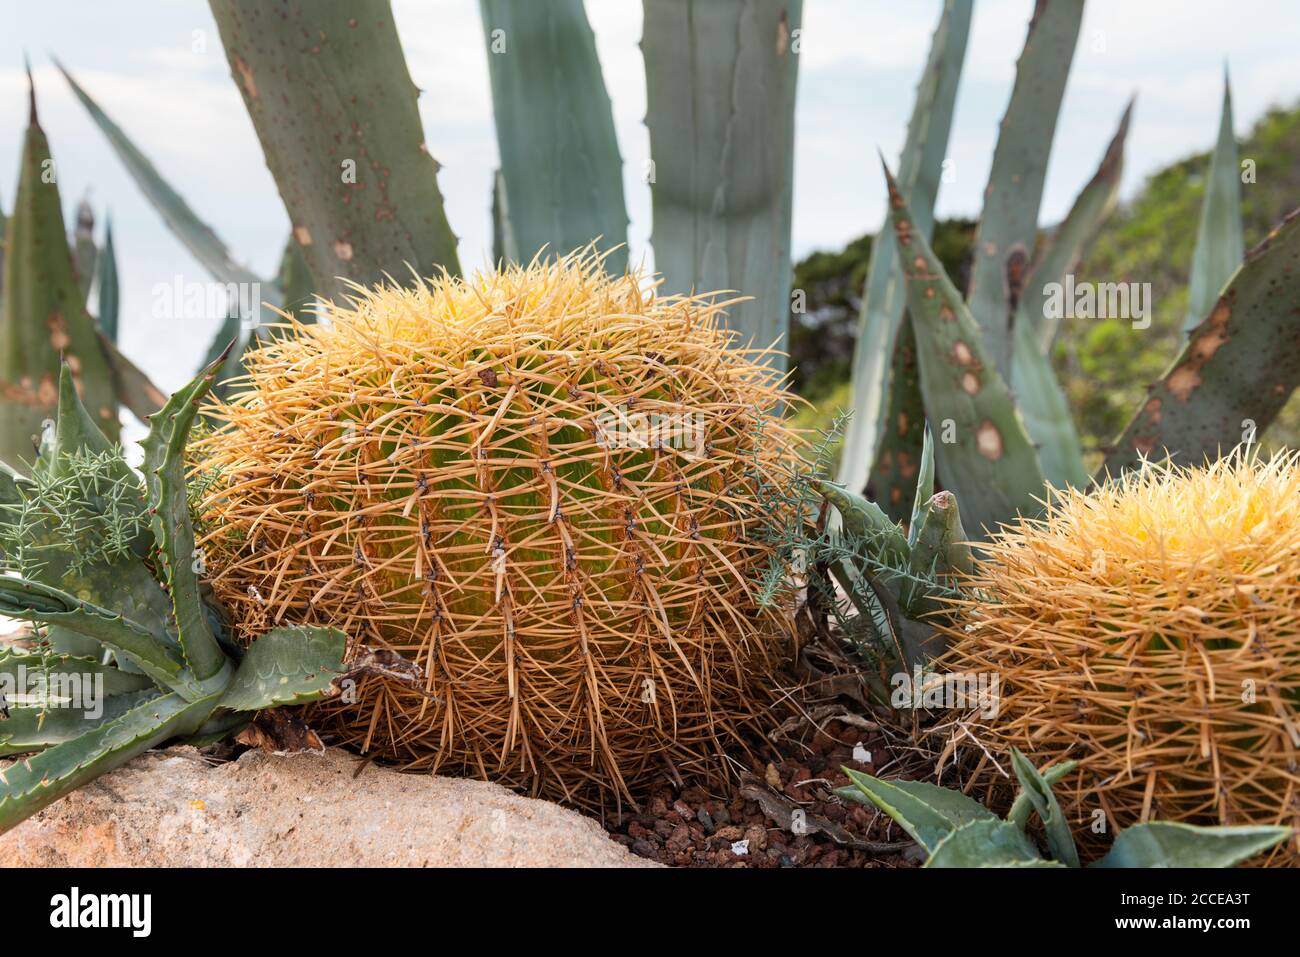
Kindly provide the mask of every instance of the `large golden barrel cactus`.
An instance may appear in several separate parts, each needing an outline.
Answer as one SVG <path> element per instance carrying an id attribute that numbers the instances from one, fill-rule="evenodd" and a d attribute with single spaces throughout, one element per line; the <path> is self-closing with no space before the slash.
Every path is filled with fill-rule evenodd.
<path id="1" fill-rule="evenodd" d="M 1126 825 L 1149 819 L 1228 824 L 1263 823 L 1300 824 L 1300 466 L 1294 452 L 1262 463 L 1238 454 L 1203 468 L 1181 469 L 1153 466 L 1092 491 L 1062 492 L 1041 521 L 1019 521 L 989 544 L 959 623 L 950 629 L 955 645 L 943 663 L 946 670 L 998 675 L 1001 697 L 996 715 L 971 715 L 959 735 L 968 745 L 971 731 L 989 751 L 977 776 L 992 788 L 1001 779 L 987 758 L 1017 745 L 1038 765 L 1073 757 L 1081 767 L 1056 788 L 1081 840 L 1101 849 Z"/>
<path id="2" fill-rule="evenodd" d="M 245 638 L 277 622 L 329 623 L 348 632 L 353 654 L 360 645 L 394 650 L 423 669 L 419 687 L 374 676 L 361 680 L 357 701 L 324 704 L 311 720 L 364 751 L 405 766 L 489 778 L 541 795 L 592 806 L 634 795 L 639 783 L 667 764 L 684 776 L 714 767 L 726 744 L 770 704 L 771 672 L 790 650 L 784 618 L 756 595 L 773 552 L 767 534 L 782 519 L 784 475 L 797 443 L 779 417 L 784 395 L 769 368 L 731 346 L 716 304 L 702 298 L 661 297 L 635 274 L 609 278 L 588 254 L 471 277 L 431 279 L 408 289 L 359 290 L 347 306 L 326 306 L 317 325 L 294 325 L 252 354 L 232 400 L 210 410 L 219 424 L 192 452 L 208 487 L 198 508 L 211 584 Z"/>

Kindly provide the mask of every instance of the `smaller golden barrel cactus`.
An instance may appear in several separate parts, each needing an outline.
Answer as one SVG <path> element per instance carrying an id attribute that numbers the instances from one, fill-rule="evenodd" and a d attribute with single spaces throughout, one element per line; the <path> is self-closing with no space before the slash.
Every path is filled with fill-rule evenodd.
<path id="1" fill-rule="evenodd" d="M 947 671 L 997 675 L 1001 692 L 996 716 L 971 717 L 964 724 L 994 756 L 1018 746 L 1039 765 L 1074 758 L 1080 767 L 1057 787 L 1080 841 L 1102 847 L 1122 828 L 1151 818 L 1196 823 L 1300 824 L 1300 466 L 1295 452 L 1262 463 L 1238 454 L 1202 468 L 1184 469 L 1151 465 L 1090 492 L 1062 491 L 1041 520 L 1020 520 L 989 543 L 958 622 L 949 629 L 955 644 L 942 663 Z M 995 790 L 1000 776 L 985 757 L 976 778 Z M 1104 835 L 1097 826 L 1099 811 L 1107 821 Z"/>
<path id="2" fill-rule="evenodd" d="M 421 666 L 419 687 L 375 675 L 361 680 L 357 702 L 335 701 L 314 711 L 312 720 L 360 749 L 406 767 L 485 777 L 552 798 L 593 806 L 626 797 L 667 764 L 682 775 L 717 766 L 725 744 L 769 705 L 772 671 L 789 650 L 784 617 L 757 599 L 773 551 L 766 533 L 781 521 L 782 483 L 798 443 L 779 417 L 785 393 L 760 358 L 733 348 L 713 300 L 660 296 L 638 275 L 608 276 L 589 253 L 533 266 L 358 292 L 351 304 L 325 306 L 319 325 L 293 325 L 248 356 L 246 377 L 230 402 L 211 409 L 218 426 L 192 452 L 208 486 L 199 509 L 211 584 L 246 638 L 277 622 L 327 623 L 348 633 L 352 656 L 359 645 L 388 649 Z"/>

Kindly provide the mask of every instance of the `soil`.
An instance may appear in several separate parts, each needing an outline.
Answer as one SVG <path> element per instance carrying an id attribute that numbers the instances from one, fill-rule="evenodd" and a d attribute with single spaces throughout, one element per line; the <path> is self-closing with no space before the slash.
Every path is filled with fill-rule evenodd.
<path id="1" fill-rule="evenodd" d="M 833 790 L 851 783 L 842 768 L 897 777 L 901 766 L 908 763 L 908 753 L 895 751 L 888 727 L 832 704 L 788 722 L 772 740 L 752 743 L 754 755 L 730 794 L 711 793 L 702 786 L 676 787 L 666 775 L 642 804 L 643 810 L 606 825 L 613 839 L 639 855 L 667 865 L 699 868 L 913 867 L 923 858 L 917 847 L 891 819 L 873 807 L 835 796 Z"/>

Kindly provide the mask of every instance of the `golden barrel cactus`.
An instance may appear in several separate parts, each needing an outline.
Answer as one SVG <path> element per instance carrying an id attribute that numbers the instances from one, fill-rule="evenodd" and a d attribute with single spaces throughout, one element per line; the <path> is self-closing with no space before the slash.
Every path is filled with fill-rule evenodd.
<path id="1" fill-rule="evenodd" d="M 250 355 L 232 399 L 211 409 L 217 427 L 191 450 L 206 489 L 197 508 L 211 584 L 245 639 L 278 622 L 327 623 L 347 631 L 352 656 L 360 646 L 393 650 L 422 668 L 418 685 L 372 676 L 361 679 L 355 702 L 337 701 L 316 708 L 311 721 L 361 750 L 405 767 L 488 778 L 540 795 L 590 806 L 635 796 L 639 784 L 667 765 L 683 776 L 715 768 L 725 746 L 770 703 L 771 672 L 790 651 L 785 616 L 757 599 L 772 553 L 767 534 L 782 520 L 784 475 L 798 445 L 779 415 L 785 394 L 760 359 L 731 347 L 716 303 L 700 298 L 663 297 L 637 275 L 608 277 L 590 252 L 565 259 L 397 288 L 358 290 L 351 304 L 323 306 L 319 325 L 293 325 Z"/>
<path id="2" fill-rule="evenodd" d="M 1019 522 L 998 534 L 976 572 L 972 597 L 950 633 L 955 645 L 942 663 L 948 671 L 997 675 L 1001 697 L 995 717 L 970 715 L 957 735 L 969 744 L 968 730 L 987 748 L 975 777 L 995 791 L 1001 778 L 988 759 L 1016 745 L 1038 765 L 1073 757 L 1081 765 L 1056 788 L 1082 842 L 1100 850 L 1125 826 L 1152 818 L 1203 824 L 1300 824 L 1300 466 L 1295 452 L 1264 463 L 1238 454 L 1199 469 L 1151 466 L 1089 492 L 1063 491 L 1041 520 Z"/>

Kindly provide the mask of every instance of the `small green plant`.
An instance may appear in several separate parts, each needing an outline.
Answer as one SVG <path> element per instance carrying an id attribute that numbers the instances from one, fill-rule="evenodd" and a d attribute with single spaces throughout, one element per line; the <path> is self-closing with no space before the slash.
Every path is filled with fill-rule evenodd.
<path id="1" fill-rule="evenodd" d="M 853 784 L 836 790 L 838 797 L 874 806 L 886 813 L 927 852 L 926 867 L 1081 867 L 1071 831 L 1051 786 L 1075 768 L 1076 761 L 1066 761 L 1040 772 L 1014 747 L 1011 752 L 1013 769 L 1021 789 L 1004 820 L 961 792 L 920 781 L 886 781 L 845 768 Z M 1291 836 L 1290 828 L 1277 826 L 1225 826 L 1201 827 L 1171 822 L 1148 822 L 1130 827 L 1118 833 L 1107 854 L 1087 866 L 1111 868 L 1230 867 L 1272 847 Z M 1049 857 L 1045 857 L 1026 829 L 1031 813 L 1040 819 Z"/>
<path id="2" fill-rule="evenodd" d="M 57 799 L 169 738 L 209 742 L 247 725 L 258 710 L 330 697 L 344 672 L 345 635 L 334 628 L 278 627 L 259 637 L 245 653 L 224 640 L 216 613 L 200 595 L 201 555 L 196 547 L 186 496 L 183 455 L 192 422 L 224 356 L 165 403 L 144 441 L 143 484 L 80 403 L 69 366 L 61 367 L 57 420 L 45 424 L 31 479 L 0 467 L 0 614 L 41 625 L 36 649 L 0 649 L 0 755 L 31 754 L 0 770 L 0 833 Z"/>
<path id="3" fill-rule="evenodd" d="M 936 627 L 954 608 L 947 600 L 961 597 L 960 578 L 972 570 L 972 557 L 954 494 L 935 490 L 933 448 L 928 427 L 924 431 L 921 459 L 913 468 L 917 487 L 906 527 L 895 523 L 879 505 L 827 479 L 847 416 L 840 415 L 779 483 L 758 483 L 762 493 L 772 496 L 767 511 L 789 517 L 772 532 L 773 557 L 759 592 L 765 604 L 779 604 L 791 587 L 807 588 L 809 606 L 815 620 L 833 622 L 841 636 L 873 670 L 863 674 L 873 693 L 883 701 L 889 699 L 885 677 L 925 665 L 944 650 L 944 637 Z"/>

